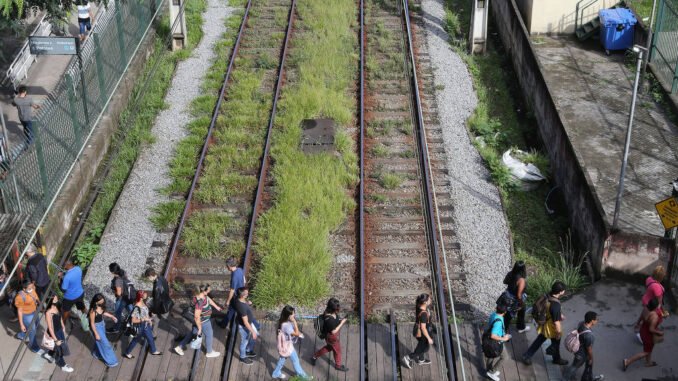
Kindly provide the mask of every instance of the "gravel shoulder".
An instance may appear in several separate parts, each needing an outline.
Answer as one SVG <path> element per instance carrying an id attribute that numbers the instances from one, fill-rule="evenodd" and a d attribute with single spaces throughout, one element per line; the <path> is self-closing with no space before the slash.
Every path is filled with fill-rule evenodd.
<path id="1" fill-rule="evenodd" d="M 436 95 L 447 156 L 447 166 L 449 171 L 450 193 L 454 207 L 454 223 L 462 254 L 462 271 L 467 275 L 465 284 L 470 304 L 477 313 L 483 315 L 494 309 L 496 300 L 504 288 L 502 281 L 506 272 L 510 270 L 512 258 L 509 230 L 498 190 L 491 180 L 490 174 L 478 152 L 472 143 L 465 122 L 478 104 L 471 76 L 462 60 L 450 47 L 447 34 L 443 28 L 445 17 L 443 0 L 422 0 L 426 35 L 437 90 Z"/>
<path id="2" fill-rule="evenodd" d="M 167 241 L 172 237 L 168 234 L 158 234 L 149 220 L 153 208 L 160 203 L 166 201 L 167 197 L 160 194 L 157 190 L 171 183 L 168 175 L 169 163 L 173 156 L 177 143 L 189 133 L 185 128 L 192 119 L 190 112 L 190 102 L 201 94 L 200 85 L 215 56 L 213 50 L 215 44 L 226 30 L 225 21 L 235 9 L 228 6 L 226 0 L 208 0 L 207 10 L 202 14 L 204 36 L 189 58 L 179 63 L 175 72 L 171 86 L 165 98 L 168 107 L 159 114 L 152 129 L 156 141 L 143 149 L 135 165 L 112 213 L 100 242 L 101 248 L 88 269 L 84 282 L 88 298 L 97 292 L 101 292 L 111 301 L 109 263 L 118 262 L 138 288 L 150 288 L 150 284 L 145 284 L 139 279 L 148 266 L 161 271 L 165 263 L 166 250 L 153 250 L 152 245 L 155 240 Z"/>

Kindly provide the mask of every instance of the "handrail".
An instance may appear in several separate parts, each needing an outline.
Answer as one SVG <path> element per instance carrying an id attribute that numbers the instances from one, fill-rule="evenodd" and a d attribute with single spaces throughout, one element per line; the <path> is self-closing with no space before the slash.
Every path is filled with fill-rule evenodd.
<path id="1" fill-rule="evenodd" d="M 359 350 L 360 362 L 360 366 L 359 381 L 365 380 L 366 357 L 365 300 L 365 237 L 364 210 L 364 154 L 365 146 L 364 142 L 365 138 L 365 112 L 364 108 L 365 98 L 365 75 L 364 68 L 366 64 L 365 57 L 365 42 L 366 38 L 364 24 L 365 24 L 364 13 L 364 0 L 360 0 L 360 25 L 359 30 L 360 46 L 360 50 L 359 107 L 360 121 L 359 162 L 360 171 L 359 194 L 359 273 L 360 283 L 359 306 L 360 332 L 360 346 Z"/>
<path id="2" fill-rule="evenodd" d="M 17 80 L 18 77 L 12 75 L 15 71 L 19 74 L 28 61 L 35 61 L 37 56 L 30 54 L 29 43 L 27 39 L 5 74 L 5 80 L 9 80 L 11 83 L 13 88 L 16 89 L 17 83 L 27 76 L 28 68 L 23 69 L 25 74 L 23 78 Z M 29 36 L 42 35 L 38 33 L 45 23 L 47 13 L 45 13 Z M 50 26 L 50 34 L 51 32 L 51 25 L 48 21 L 46 24 Z M 20 68 L 16 69 L 18 65 Z"/>
<path id="3" fill-rule="evenodd" d="M 576 3 L 575 23 L 575 31 L 577 30 L 579 26 L 583 23 L 583 15 L 584 11 L 595 3 L 599 1 L 600 0 L 581 0 Z M 586 5 L 582 7 L 581 4 L 582 3 L 586 1 L 589 1 Z"/>
<path id="4" fill-rule="evenodd" d="M 295 14 L 296 0 L 292 0 L 288 16 L 288 23 L 284 39 L 273 100 L 266 136 L 265 148 L 262 156 L 258 179 L 258 183 L 249 226 L 246 248 L 243 259 L 243 268 L 245 275 L 247 275 L 251 258 L 251 251 L 253 240 L 255 224 L 259 213 L 259 206 L 263 193 L 268 171 L 268 159 L 271 142 L 271 134 L 275 120 L 277 109 L 277 105 L 280 93 L 282 87 L 284 66 L 286 59 L 290 36 Z M 235 344 L 235 338 L 236 324 L 232 322 L 227 348 L 222 380 L 226 381 L 229 375 L 233 352 Z"/>

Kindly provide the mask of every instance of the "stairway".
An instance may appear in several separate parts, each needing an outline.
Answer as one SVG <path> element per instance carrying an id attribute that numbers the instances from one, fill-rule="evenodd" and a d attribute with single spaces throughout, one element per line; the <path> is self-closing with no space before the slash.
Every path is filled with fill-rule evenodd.
<path id="1" fill-rule="evenodd" d="M 581 41 L 587 40 L 599 32 L 601 23 L 599 17 L 595 17 L 595 18 L 577 28 L 576 33 L 577 38 Z"/>

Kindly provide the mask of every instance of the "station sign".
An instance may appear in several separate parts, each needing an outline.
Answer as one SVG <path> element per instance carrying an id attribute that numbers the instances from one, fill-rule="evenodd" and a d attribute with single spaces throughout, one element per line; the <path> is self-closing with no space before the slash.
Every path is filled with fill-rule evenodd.
<path id="1" fill-rule="evenodd" d="M 29 41 L 30 53 L 34 55 L 76 55 L 78 50 L 77 47 L 78 42 L 76 37 L 37 36 L 30 36 Z"/>
<path id="2" fill-rule="evenodd" d="M 678 199 L 674 197 L 671 197 L 666 199 L 655 204 L 655 207 L 664 226 L 666 230 L 668 230 L 678 226 Z"/>

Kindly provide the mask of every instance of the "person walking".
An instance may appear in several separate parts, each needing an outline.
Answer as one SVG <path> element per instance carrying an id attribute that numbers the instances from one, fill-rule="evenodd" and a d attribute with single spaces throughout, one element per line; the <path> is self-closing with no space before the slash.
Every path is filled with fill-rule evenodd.
<path id="1" fill-rule="evenodd" d="M 557 365 L 567 365 L 568 361 L 561 358 L 560 353 L 560 344 L 562 333 L 561 321 L 564 320 L 564 316 L 561 312 L 561 305 L 559 299 L 565 294 L 565 287 L 564 283 L 560 281 L 556 281 L 552 286 L 550 293 L 543 296 L 545 299 L 545 305 L 546 321 L 537 327 L 538 335 L 526 352 L 522 355 L 522 362 L 528 365 L 532 364 L 531 358 L 546 340 L 551 340 L 551 344 L 546 350 L 546 354 L 551 355 L 553 359 L 553 363 Z"/>
<path id="2" fill-rule="evenodd" d="M 235 307 L 234 308 L 235 303 L 238 298 L 235 295 L 237 290 L 246 286 L 246 281 L 243 268 L 237 267 L 238 261 L 233 257 L 229 257 L 226 262 L 226 266 L 231 273 L 230 285 L 226 301 L 227 313 L 223 319 L 218 323 L 221 328 L 225 328 L 231 320 L 232 321 L 236 314 Z"/>
<path id="3" fill-rule="evenodd" d="M 666 271 L 663 265 L 659 265 L 655 267 L 651 276 L 647 277 L 645 282 L 646 290 L 641 300 L 643 308 L 643 311 L 639 317 L 634 328 L 635 328 L 637 338 L 642 343 L 642 339 L 639 332 L 643 317 L 644 312 L 650 300 L 654 298 L 658 300 L 659 305 L 657 308 L 657 313 L 663 317 L 661 318 L 666 318 L 669 316 L 669 312 L 663 309 L 663 305 L 665 289 L 661 283 L 664 279 L 666 275 Z"/>
<path id="4" fill-rule="evenodd" d="M 20 340 L 24 340 L 27 332 L 29 341 L 28 344 L 31 351 L 35 353 L 40 353 L 41 351 L 36 338 L 37 326 L 31 324 L 33 320 L 37 315 L 37 307 L 39 304 L 39 298 L 36 292 L 35 287 L 32 281 L 25 279 L 22 283 L 22 288 L 17 294 L 14 299 L 14 303 L 16 307 L 20 326 L 20 332 L 17 333 L 16 337 Z"/>
<path id="5" fill-rule="evenodd" d="M 193 324 L 190 335 L 185 335 L 181 342 L 173 350 L 178 354 L 183 356 L 185 347 L 194 337 L 201 337 L 205 344 L 206 350 L 206 357 L 211 358 L 220 356 L 220 352 L 214 351 L 212 346 L 213 338 L 213 329 L 211 323 L 212 306 L 218 311 L 222 310 L 208 295 L 211 290 L 210 285 L 199 285 L 194 291 L 195 295 L 191 302 L 191 308 L 193 312 Z"/>
<path id="6" fill-rule="evenodd" d="M 91 330 L 95 340 L 95 345 L 91 355 L 103 362 L 107 367 L 111 368 L 118 365 L 118 360 L 112 346 L 106 336 L 104 317 L 108 317 L 117 323 L 118 319 L 112 314 L 106 311 L 105 298 L 101 293 L 97 293 L 93 297 L 91 301 L 88 313 Z"/>
<path id="7" fill-rule="evenodd" d="M 511 339 L 511 335 L 507 333 L 505 322 L 507 314 L 507 307 L 504 305 L 497 305 L 495 311 L 490 316 L 488 323 L 488 329 L 490 332 L 490 339 L 499 343 L 500 350 L 497 357 L 485 357 L 485 364 L 487 371 L 486 375 L 491 379 L 495 381 L 500 381 L 499 377 L 500 373 L 499 368 L 503 360 L 504 354 L 504 348 L 503 344 Z"/>
<path id="8" fill-rule="evenodd" d="M 47 267 L 47 261 L 43 255 L 39 253 L 36 253 L 36 249 L 34 245 L 30 244 L 26 252 L 28 259 L 25 273 L 26 279 L 32 281 L 35 286 L 35 289 L 39 299 L 45 296 L 47 290 L 51 279 L 50 279 Z"/>
<path id="9" fill-rule="evenodd" d="M 511 270 L 505 277 L 503 282 L 507 287 L 502 296 L 506 302 L 507 310 L 504 320 L 507 331 L 510 331 L 510 325 L 513 319 L 517 317 L 516 327 L 519 333 L 524 333 L 530 330 L 530 327 L 525 325 L 525 311 L 526 313 L 525 303 L 527 299 L 526 289 L 527 285 L 526 280 L 526 266 L 523 260 L 516 262 Z"/>
<path id="10" fill-rule="evenodd" d="M 623 369 L 625 372 L 629 365 L 642 358 L 645 358 L 645 367 L 651 367 L 658 366 L 656 362 L 652 361 L 651 356 L 655 344 L 662 342 L 664 338 L 664 332 L 659 329 L 659 326 L 663 320 L 662 314 L 658 311 L 659 307 L 659 302 L 657 298 L 653 298 L 648 303 L 646 309 L 643 314 L 640 332 L 643 344 L 643 351 L 634 355 L 627 359 L 623 359 Z"/>
<path id="11" fill-rule="evenodd" d="M 79 37 L 81 42 L 84 40 L 88 31 L 91 31 L 92 27 L 92 23 L 94 18 L 89 2 L 86 0 L 80 0 L 77 5 L 77 9 L 79 29 Z"/>
<path id="12" fill-rule="evenodd" d="M 254 361 L 250 359 L 257 356 L 253 349 L 259 333 L 260 325 L 254 316 L 251 306 L 251 302 L 247 300 L 249 293 L 249 289 L 245 286 L 236 290 L 238 298 L 234 304 L 234 308 L 236 312 L 236 322 L 238 325 L 239 334 L 241 339 L 239 347 L 239 357 L 241 362 L 246 365 L 251 365 Z"/>
<path id="13" fill-rule="evenodd" d="M 62 305 L 63 317 L 64 322 L 68 321 L 73 305 L 80 313 L 79 317 L 82 329 L 85 331 L 89 331 L 89 327 L 86 307 L 84 301 L 84 290 L 82 286 L 82 269 L 74 264 L 72 260 L 68 259 L 64 265 L 65 273 L 61 272 L 58 274 L 61 279 L 61 289 L 63 292 L 63 301 Z"/>
<path id="14" fill-rule="evenodd" d="M 45 357 L 51 362 L 55 361 L 62 371 L 69 373 L 73 372 L 75 370 L 65 362 L 64 356 L 68 356 L 70 353 L 66 340 L 65 333 L 65 329 L 61 314 L 62 305 L 55 294 L 48 302 L 45 314 L 45 318 L 47 325 L 47 329 L 45 333 L 54 343 L 54 348 L 49 350 Z"/>
<path id="15" fill-rule="evenodd" d="M 131 282 L 127 279 L 125 272 L 116 262 L 109 264 L 109 270 L 113 276 L 111 283 L 111 288 L 115 297 L 115 306 L 114 312 L 117 322 L 112 328 L 107 331 L 110 333 L 116 333 L 120 332 L 122 325 L 124 321 L 123 316 L 123 312 L 126 310 L 131 313 L 134 301 L 134 294 L 130 295 L 131 289 L 135 294 L 135 290 L 130 285 Z"/>
<path id="16" fill-rule="evenodd" d="M 326 345 L 321 348 L 312 356 L 311 361 L 312 365 L 315 366 L 317 359 L 327 353 L 332 352 L 334 357 L 335 364 L 334 366 L 337 370 L 346 372 L 349 369 L 344 365 L 342 365 L 341 348 L 339 336 L 340 329 L 347 323 L 347 318 L 339 319 L 337 315 L 340 310 L 340 302 L 335 298 L 330 298 L 327 304 L 327 306 L 322 316 L 324 322 L 323 327 L 326 335 L 325 339 Z"/>
<path id="17" fill-rule="evenodd" d="M 413 335 L 417 339 L 417 344 L 413 352 L 403 357 L 404 365 L 410 370 L 412 361 L 419 365 L 428 365 L 432 362 L 427 357 L 428 352 L 433 342 L 430 332 L 431 321 L 428 309 L 432 302 L 430 295 L 426 294 L 421 294 L 416 298 L 415 319 L 415 324 L 413 328 Z"/>
<path id="18" fill-rule="evenodd" d="M 157 315 L 162 318 L 166 318 L 174 304 L 169 293 L 169 285 L 166 279 L 162 276 L 158 275 L 154 269 L 148 268 L 144 274 L 147 279 L 153 282 L 152 295 L 152 302 L 150 310 L 151 313 Z"/>
<path id="19" fill-rule="evenodd" d="M 576 377 L 576 372 L 581 366 L 585 364 L 584 371 L 582 375 L 581 381 L 599 381 L 604 379 L 603 375 L 593 377 L 593 346 L 595 338 L 592 332 L 592 328 L 598 323 L 598 317 L 596 312 L 589 311 L 585 314 L 584 321 L 580 322 L 577 329 L 579 345 L 579 350 L 575 352 L 572 364 L 567 367 L 563 374 L 564 381 L 573 381 Z"/>
<path id="20" fill-rule="evenodd" d="M 283 309 L 280 316 L 277 327 L 279 358 L 275 368 L 272 374 L 272 379 L 285 379 L 282 369 L 287 359 L 291 360 L 297 377 L 304 379 L 311 379 L 304 371 L 301 366 L 298 355 L 295 350 L 294 345 L 298 339 L 303 339 L 304 335 L 299 329 L 295 316 L 295 309 L 287 304 Z M 285 353 L 279 352 L 282 346 Z"/>
<path id="21" fill-rule="evenodd" d="M 38 109 L 41 107 L 33 101 L 33 98 L 27 95 L 27 86 L 19 86 L 17 96 L 13 99 L 12 103 L 17 109 L 20 122 L 22 125 L 24 134 L 26 138 L 26 146 L 32 144 L 34 134 L 32 126 L 33 116 L 33 109 Z"/>
<path id="22" fill-rule="evenodd" d="M 131 322 L 137 327 L 137 333 L 130 342 L 123 354 L 124 357 L 131 359 L 135 357 L 130 354 L 143 335 L 148 343 L 151 355 L 161 355 L 162 353 L 158 351 L 154 342 L 152 320 L 150 316 L 149 309 L 145 302 L 148 297 L 147 293 L 145 291 L 139 290 L 136 295 L 136 300 L 131 315 Z"/>

